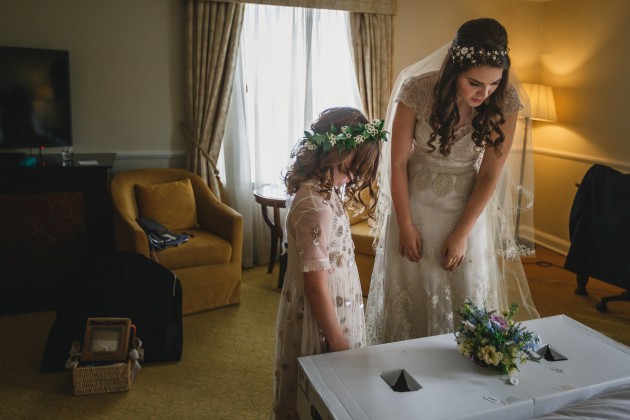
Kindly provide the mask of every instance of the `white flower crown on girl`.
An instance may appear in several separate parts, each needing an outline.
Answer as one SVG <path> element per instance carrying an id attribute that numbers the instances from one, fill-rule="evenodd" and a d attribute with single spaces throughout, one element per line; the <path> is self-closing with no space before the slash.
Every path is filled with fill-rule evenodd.
<path id="1" fill-rule="evenodd" d="M 341 152 L 354 149 L 365 142 L 374 141 L 387 141 L 387 136 L 388 132 L 382 130 L 384 121 L 375 118 L 372 122 L 365 124 L 359 124 L 351 126 L 342 126 L 339 131 L 332 123 L 330 130 L 324 133 L 313 133 L 309 131 L 304 131 L 304 136 L 301 143 L 308 149 L 313 151 L 321 147 L 325 153 L 335 146 Z"/>

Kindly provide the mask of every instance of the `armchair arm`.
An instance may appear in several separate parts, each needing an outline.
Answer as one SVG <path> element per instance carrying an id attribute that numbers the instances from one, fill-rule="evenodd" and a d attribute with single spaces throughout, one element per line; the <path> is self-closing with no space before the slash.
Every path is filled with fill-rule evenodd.
<path id="1" fill-rule="evenodd" d="M 133 191 L 133 186 L 136 181 L 134 177 L 127 177 L 122 174 L 114 177 L 110 186 L 112 196 L 114 229 L 114 239 L 115 249 L 119 251 L 136 252 L 150 258 L 148 239 L 145 233 L 140 227 L 135 220 L 137 213 Z"/>
<path id="2" fill-rule="evenodd" d="M 198 221 L 202 228 L 211 232 L 231 243 L 233 251 L 232 260 L 241 259 L 242 255 L 243 227 L 243 217 L 235 210 L 218 200 L 210 194 L 197 197 L 197 211 Z"/>
<path id="3" fill-rule="evenodd" d="M 137 222 L 130 217 L 122 214 L 118 208 L 114 208 L 114 237 L 116 250 L 134 252 L 138 253 L 150 258 L 150 253 L 148 239 L 147 235 L 138 224 Z"/>

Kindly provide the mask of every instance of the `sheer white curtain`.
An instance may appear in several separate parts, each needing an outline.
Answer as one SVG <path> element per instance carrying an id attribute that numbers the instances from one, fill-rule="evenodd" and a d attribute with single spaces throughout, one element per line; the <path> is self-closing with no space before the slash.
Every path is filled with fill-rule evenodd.
<path id="1" fill-rule="evenodd" d="M 280 184 L 283 171 L 290 162 L 289 155 L 296 142 L 322 110 L 336 106 L 349 106 L 362 109 L 360 96 L 353 65 L 347 12 L 314 9 L 255 5 L 247 4 L 246 8 L 234 86 L 223 145 L 224 171 L 230 204 L 244 216 L 244 237 L 243 266 L 266 263 L 269 255 L 269 230 L 262 219 L 260 208 L 254 201 L 253 188 L 267 184 Z"/>

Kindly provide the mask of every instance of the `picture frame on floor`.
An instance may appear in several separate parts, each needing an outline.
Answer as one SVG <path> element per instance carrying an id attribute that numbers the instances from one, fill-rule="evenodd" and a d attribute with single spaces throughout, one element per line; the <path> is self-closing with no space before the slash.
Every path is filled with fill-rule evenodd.
<path id="1" fill-rule="evenodd" d="M 82 362 L 121 362 L 127 360 L 130 339 L 130 335 L 135 327 L 131 323 L 130 318 L 88 318 L 87 320 L 81 359 Z"/>

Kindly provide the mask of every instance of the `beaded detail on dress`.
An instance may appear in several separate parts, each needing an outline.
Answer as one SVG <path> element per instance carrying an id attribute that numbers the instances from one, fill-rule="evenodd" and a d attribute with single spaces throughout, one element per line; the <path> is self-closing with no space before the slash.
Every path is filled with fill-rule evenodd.
<path id="1" fill-rule="evenodd" d="M 425 161 L 415 161 L 409 168 L 409 179 L 412 179 L 413 185 L 417 190 L 423 190 L 432 187 L 436 195 L 440 197 L 444 197 L 452 191 L 454 191 L 461 195 L 468 196 L 473 188 L 476 177 L 476 171 L 469 168 L 459 168 L 432 164 Z"/>

